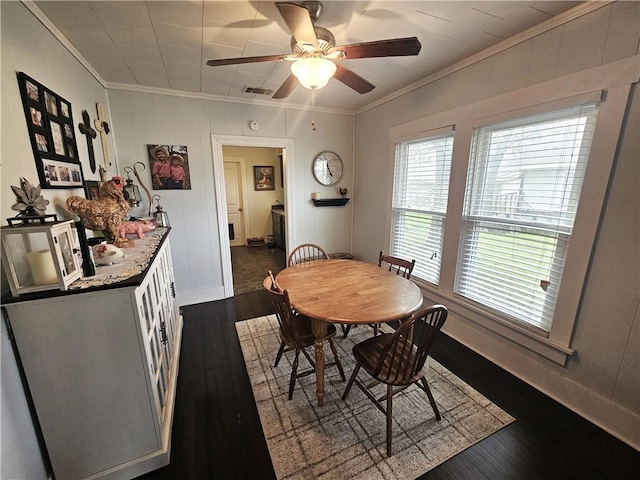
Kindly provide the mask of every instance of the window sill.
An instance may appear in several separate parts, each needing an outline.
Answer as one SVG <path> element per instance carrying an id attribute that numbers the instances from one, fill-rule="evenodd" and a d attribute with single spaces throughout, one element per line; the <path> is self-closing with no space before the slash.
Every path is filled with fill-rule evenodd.
<path id="1" fill-rule="evenodd" d="M 446 294 L 435 289 L 431 286 L 418 280 L 413 280 L 421 289 L 424 295 L 430 302 L 444 304 L 449 310 L 449 314 L 463 321 L 470 321 L 487 329 L 564 367 L 568 358 L 575 353 L 574 349 L 554 342 L 548 338 L 489 313 L 467 302 L 462 298 L 456 295 Z"/>

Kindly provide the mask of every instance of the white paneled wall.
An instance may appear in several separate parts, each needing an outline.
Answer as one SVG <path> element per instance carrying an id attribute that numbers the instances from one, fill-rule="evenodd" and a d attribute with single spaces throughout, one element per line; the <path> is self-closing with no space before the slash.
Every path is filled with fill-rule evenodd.
<path id="1" fill-rule="evenodd" d="M 179 304 L 189 304 L 219 299 L 225 297 L 222 255 L 229 255 L 220 248 L 219 229 L 227 230 L 227 225 L 218 225 L 211 138 L 211 134 L 246 137 L 248 146 L 254 144 L 257 137 L 293 139 L 295 164 L 290 166 L 291 177 L 287 179 L 287 188 L 295 205 L 287 205 L 288 221 L 295 226 L 294 242 L 312 241 L 323 245 L 330 251 L 351 251 L 351 207 L 316 208 L 310 200 L 311 192 L 321 191 L 323 197 L 339 196 L 336 188 L 321 187 L 312 177 L 311 163 L 315 155 L 323 150 L 337 151 L 344 160 L 346 173 L 340 185 L 353 191 L 353 148 L 354 122 L 351 116 L 316 113 L 317 131 L 311 129 L 311 112 L 218 102 L 155 94 L 110 90 L 109 95 L 119 169 L 139 161 L 147 165 L 142 178 L 151 185 L 146 144 L 179 144 L 188 146 L 192 190 L 172 191 L 158 191 L 171 220 L 173 255 Z M 248 126 L 253 119 L 260 123 L 260 131 L 254 132 Z M 136 214 L 147 213 L 141 206 Z"/>
<path id="2" fill-rule="evenodd" d="M 1 77 L 2 87 L 1 155 L 2 169 L 0 195 L 0 210 L 2 219 L 15 216 L 18 212 L 10 209 L 16 200 L 10 186 L 20 184 L 20 177 L 24 177 L 35 185 L 39 183 L 17 81 L 17 72 L 22 71 L 66 99 L 71 103 L 78 150 L 86 179 L 98 180 L 99 176 L 90 172 L 85 136 L 80 135 L 77 126 L 82 120 L 82 110 L 88 110 L 94 119 L 96 114 L 96 102 L 103 103 L 105 114 L 109 113 L 106 91 L 64 48 L 20 2 L 0 2 L 2 61 Z M 2 455 L 0 461 L 2 478 L 31 479 L 46 478 L 45 466 L 41 454 L 8 336 L 3 321 L 1 346 L 2 354 L 2 395 L 0 399 L 2 424 Z M 51 202 L 46 213 L 56 213 L 61 218 L 72 218 L 65 205 L 66 198 L 72 195 L 83 195 L 82 189 L 56 189 L 43 191 L 44 197 Z M 97 164 L 103 163 L 100 139 L 95 139 L 94 146 Z M 116 175 L 116 170 L 114 165 L 107 175 Z M 3 292 L 7 291 L 8 287 L 3 275 Z M 113 137 L 109 135 L 110 146 L 113 151 Z"/>
<path id="3" fill-rule="evenodd" d="M 443 330 L 480 353 L 640 449 L 640 324 L 640 247 L 640 187 L 638 183 L 640 150 L 640 94 L 637 83 L 633 90 L 607 200 L 571 345 L 577 351 L 562 368 L 476 324 L 451 317 Z M 358 193 L 354 205 L 354 254 L 373 262 L 380 248 L 386 248 L 383 213 L 388 211 L 388 193 L 393 177 L 393 154 L 390 150 L 389 131 L 392 127 L 555 79 L 572 75 L 569 89 L 581 82 L 583 71 L 638 55 L 640 39 L 640 2 L 616 2 L 433 82 L 403 96 L 360 114 L 356 121 L 356 167 L 355 188 Z"/>

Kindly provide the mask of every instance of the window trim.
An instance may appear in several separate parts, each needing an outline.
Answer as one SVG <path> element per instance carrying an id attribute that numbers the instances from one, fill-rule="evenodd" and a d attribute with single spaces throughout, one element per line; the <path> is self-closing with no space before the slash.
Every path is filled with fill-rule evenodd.
<path id="1" fill-rule="evenodd" d="M 539 84 L 390 128 L 390 167 L 392 173 L 395 162 L 395 144 L 405 139 L 423 135 L 444 125 L 455 125 L 455 132 L 448 207 L 445 221 L 440 282 L 438 287 L 416 280 L 430 302 L 446 304 L 454 316 L 480 325 L 563 366 L 568 356 L 574 353 L 571 343 L 597 233 L 631 87 L 640 77 L 640 56 L 623 60 Z M 567 255 L 561 290 L 556 307 L 553 324 L 548 336 L 534 332 L 476 306 L 453 292 L 462 219 L 465 187 L 473 128 L 503 118 L 516 118 L 538 110 L 545 111 L 561 108 L 566 104 L 586 103 L 585 99 L 599 99 L 605 89 L 604 100 L 601 104 L 573 231 L 573 238 L 579 238 L 580 242 L 572 242 Z M 388 248 L 391 225 L 391 194 L 389 194 L 386 227 L 386 245 Z"/>

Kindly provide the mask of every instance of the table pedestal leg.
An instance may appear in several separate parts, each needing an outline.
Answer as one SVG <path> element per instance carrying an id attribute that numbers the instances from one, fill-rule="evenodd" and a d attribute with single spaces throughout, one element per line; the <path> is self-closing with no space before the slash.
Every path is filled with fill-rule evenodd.
<path id="1" fill-rule="evenodd" d="M 315 339 L 315 363 L 316 385 L 316 392 L 319 406 L 323 406 L 324 402 L 324 372 L 325 364 L 324 341 L 327 335 L 328 325 L 326 322 L 320 320 L 312 319 L 312 329 Z"/>

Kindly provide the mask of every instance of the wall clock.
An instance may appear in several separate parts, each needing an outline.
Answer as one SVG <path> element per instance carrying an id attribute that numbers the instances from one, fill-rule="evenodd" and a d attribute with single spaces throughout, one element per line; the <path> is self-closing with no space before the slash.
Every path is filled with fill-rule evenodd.
<path id="1" fill-rule="evenodd" d="M 343 163 L 340 157 L 336 153 L 329 151 L 323 151 L 316 156 L 313 162 L 312 168 L 315 179 L 321 184 L 327 186 L 335 185 L 341 180 L 343 173 Z"/>

